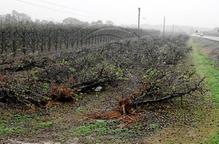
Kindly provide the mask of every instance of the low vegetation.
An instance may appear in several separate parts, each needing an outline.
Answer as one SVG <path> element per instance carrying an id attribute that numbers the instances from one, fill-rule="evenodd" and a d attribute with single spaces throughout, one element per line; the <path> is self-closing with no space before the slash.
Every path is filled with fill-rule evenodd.
<path id="1" fill-rule="evenodd" d="M 207 116 L 208 112 L 212 113 L 212 102 L 206 96 L 207 90 L 205 84 L 206 80 L 216 104 L 218 101 L 218 89 L 217 82 L 218 72 L 216 68 L 212 67 L 213 63 L 198 51 L 195 44 L 192 47 L 188 46 L 189 37 L 185 35 L 172 35 L 161 37 L 155 32 L 144 35 L 146 31 L 142 31 L 142 37 L 131 36 L 121 32 L 121 30 L 130 31 L 134 35 L 135 29 L 126 29 L 115 27 L 112 29 L 119 29 L 120 33 L 113 33 L 117 35 L 122 34 L 119 39 L 109 39 L 116 36 L 109 35 L 109 30 L 113 27 L 107 27 L 107 34 L 105 34 L 102 28 L 96 26 L 94 31 L 89 28 L 85 29 L 72 27 L 68 25 L 41 24 L 37 25 L 29 22 L 25 24 L 15 25 L 12 23 L 1 29 L 0 43 L 3 44 L 1 48 L 0 67 L 0 103 L 1 107 L 0 130 L 0 139 L 5 142 L 8 142 L 8 137 L 11 139 L 21 139 L 26 136 L 35 139 L 35 136 L 45 139 L 67 143 L 70 141 L 81 143 L 112 143 L 116 141 L 118 143 L 147 143 L 154 140 L 148 137 L 170 127 L 180 126 L 195 129 L 200 125 Z M 213 136 L 205 141 L 211 143 L 218 141 L 218 131 L 216 127 Z M 78 37 L 71 36 L 79 33 L 84 36 Z M 18 53 L 19 48 L 22 48 L 22 53 Z M 91 36 L 91 41 L 85 41 Z M 6 41 L 6 34 L 10 35 Z M 208 66 L 207 70 L 202 67 Z M 69 32 L 74 30 L 74 34 Z M 100 36 L 97 40 L 95 36 Z M 192 59 L 192 49 L 194 58 Z M 13 58 L 8 56 L 13 54 Z M 17 34 L 12 36 L 13 32 Z M 29 51 L 27 47 L 31 48 Z"/>
<path id="2" fill-rule="evenodd" d="M 207 77 L 207 81 L 208 87 L 210 91 L 211 96 L 214 103 L 212 115 L 215 117 L 213 120 L 214 121 L 212 130 L 213 130 L 209 139 L 205 142 L 211 144 L 218 143 L 219 141 L 219 129 L 218 125 L 219 119 L 218 120 L 219 114 L 219 79 L 218 81 L 219 75 L 219 70 L 217 65 L 218 61 L 215 61 L 210 53 L 205 53 L 205 46 L 208 44 L 213 49 L 209 49 L 213 51 L 216 45 L 214 45 L 218 42 L 211 41 L 207 40 L 209 41 L 198 39 L 193 39 L 194 55 L 195 62 L 197 66 L 197 70 L 201 76 L 202 75 L 203 75 Z"/>
<path id="3" fill-rule="evenodd" d="M 139 142 L 143 142 L 147 136 L 175 124 L 184 124 L 188 126 L 196 125 L 200 120 L 198 115 L 201 115 L 195 111 L 203 104 L 201 95 L 205 93 L 204 82 L 204 77 L 197 76 L 194 66 L 190 63 L 191 55 L 190 57 L 191 47 L 186 46 L 189 37 L 182 35 L 163 38 L 157 36 L 146 37 L 138 40 L 124 40 L 90 48 L 85 48 L 52 54 L 47 56 L 39 55 L 29 55 L 12 58 L 2 59 L 2 64 L 0 68 L 1 79 L 0 88 L 1 96 L 0 98 L 1 104 L 4 108 L 13 107 L 25 110 L 16 116 L 10 111 L 6 113 L 2 111 L 2 137 L 9 136 L 13 139 L 25 135 L 32 137 L 36 135 L 43 137 L 40 133 L 47 131 L 45 135 L 50 139 L 62 142 L 66 142 L 72 139 L 82 143 L 90 143 L 101 142 L 112 143 L 116 137 L 118 144 L 127 141 L 127 143 Z M 13 125 L 9 124 L 14 121 Z"/>

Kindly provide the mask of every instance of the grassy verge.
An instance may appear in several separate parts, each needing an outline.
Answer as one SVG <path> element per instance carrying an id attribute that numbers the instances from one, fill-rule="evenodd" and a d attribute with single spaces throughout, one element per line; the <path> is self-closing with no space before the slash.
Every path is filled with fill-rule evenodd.
<path id="1" fill-rule="evenodd" d="M 208 87 L 210 91 L 213 101 L 214 104 L 212 116 L 215 121 L 213 124 L 214 124 L 214 131 L 211 135 L 210 138 L 204 143 L 213 144 L 218 144 L 219 142 L 219 69 L 215 67 L 215 63 L 211 60 L 208 57 L 208 56 L 202 53 L 201 52 L 202 45 L 199 44 L 197 40 L 191 40 L 191 42 L 190 42 L 193 48 L 193 57 L 195 64 L 196 67 L 199 74 L 206 77 Z"/>

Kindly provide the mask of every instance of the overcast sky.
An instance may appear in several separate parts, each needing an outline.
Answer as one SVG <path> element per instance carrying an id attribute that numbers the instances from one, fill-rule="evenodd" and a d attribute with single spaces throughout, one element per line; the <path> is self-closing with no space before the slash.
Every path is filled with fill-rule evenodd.
<path id="1" fill-rule="evenodd" d="M 166 17 L 167 24 L 172 25 L 185 25 L 205 27 L 215 27 L 219 26 L 219 0 L 0 0 L 0 14 L 11 13 L 12 10 L 25 13 L 29 15 L 34 19 L 44 19 L 56 21 L 60 21 L 67 17 L 72 17 L 91 22 L 100 19 L 104 21 L 107 20 L 112 20 L 114 23 L 119 25 L 124 24 L 136 24 L 137 20 L 137 8 L 141 6 L 142 12 L 141 19 L 143 24 L 162 24 L 163 18 L 165 15 Z"/>

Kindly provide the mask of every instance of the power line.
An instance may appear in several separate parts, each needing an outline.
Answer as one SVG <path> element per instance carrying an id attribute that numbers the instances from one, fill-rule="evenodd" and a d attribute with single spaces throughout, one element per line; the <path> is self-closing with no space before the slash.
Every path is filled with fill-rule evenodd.
<path id="1" fill-rule="evenodd" d="M 51 10 L 57 12 L 57 11 L 68 14 L 70 13 L 75 15 L 76 13 L 68 12 L 70 11 L 61 10 L 56 8 L 48 7 L 44 5 L 31 2 L 22 0 L 16 0 L 16 1 L 26 4 L 38 7 Z M 76 15 L 79 15 L 84 17 L 88 17 L 87 16 L 79 14 Z"/>
<path id="2" fill-rule="evenodd" d="M 84 17 L 89 18 L 91 17 L 89 16 L 78 14 L 71 12 L 62 10 L 55 8 L 48 7 L 44 5 L 30 2 L 28 1 L 29 2 L 22 0 L 17 0 L 15 1 L 19 2 L 33 6 L 42 8 L 53 11 L 57 12 L 58 11 L 62 13 L 70 14 L 70 13 L 75 15 Z"/>
<path id="3" fill-rule="evenodd" d="M 65 5 L 59 4 L 46 0 L 39 0 L 41 1 L 48 4 L 58 7 L 64 8 L 70 10 L 70 11 L 74 10 L 79 11 L 85 14 L 85 13 L 88 14 L 89 13 L 89 16 L 91 12 L 90 12 L 81 11 L 81 10 L 70 7 L 69 7 Z"/>

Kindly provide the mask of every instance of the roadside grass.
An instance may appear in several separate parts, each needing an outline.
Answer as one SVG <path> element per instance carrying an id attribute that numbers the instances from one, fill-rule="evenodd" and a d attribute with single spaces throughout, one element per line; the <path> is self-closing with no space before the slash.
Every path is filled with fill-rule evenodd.
<path id="1" fill-rule="evenodd" d="M 202 45 L 201 45 L 193 39 L 190 43 L 192 44 L 193 50 L 193 57 L 197 71 L 199 74 L 206 77 L 206 79 L 209 91 L 210 91 L 211 95 L 214 105 L 212 115 L 215 121 L 214 124 L 214 131 L 213 133 L 208 140 L 203 143 L 210 144 L 218 144 L 219 142 L 219 70 L 216 66 L 215 67 L 216 63 L 208 58 L 208 56 L 202 53 L 201 52 Z"/>
<path id="2" fill-rule="evenodd" d="M 152 136 L 145 140 L 147 143 L 152 144 L 156 143 L 169 144 L 181 143 L 182 144 L 219 144 L 219 87 L 219 70 L 216 66 L 213 60 L 212 60 L 206 55 L 202 53 L 202 48 L 205 48 L 205 43 L 196 39 L 191 38 L 191 39 L 187 45 L 192 46 L 193 50 L 192 55 L 192 64 L 194 64 L 197 72 L 201 77 L 206 77 L 206 88 L 210 91 L 205 94 L 204 99 L 201 99 L 202 102 L 193 109 L 192 110 L 196 119 L 195 123 L 190 126 L 182 125 L 175 125 L 164 129 Z M 199 97 L 199 93 L 197 96 Z M 180 115 L 183 113 L 179 113 Z"/>
<path id="3" fill-rule="evenodd" d="M 205 76 L 207 81 L 208 87 L 210 91 L 214 102 L 218 110 L 219 108 L 219 69 L 216 67 L 215 66 L 216 64 L 205 55 L 202 53 L 200 51 L 201 46 L 197 43 L 196 42 L 192 42 L 193 49 L 194 51 L 193 56 L 194 60 L 197 70 L 197 71 L 200 75 Z"/>

